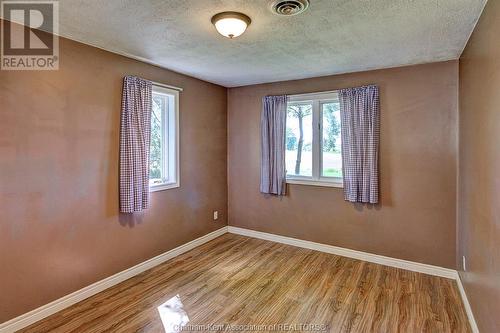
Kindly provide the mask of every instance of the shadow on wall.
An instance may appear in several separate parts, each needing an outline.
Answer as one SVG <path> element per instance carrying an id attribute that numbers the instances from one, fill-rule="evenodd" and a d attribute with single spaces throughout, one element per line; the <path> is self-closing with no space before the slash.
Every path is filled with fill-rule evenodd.
<path id="1" fill-rule="evenodd" d="M 379 202 L 378 204 L 362 203 L 353 203 L 345 202 L 352 205 L 356 211 L 361 212 L 366 209 L 368 210 L 372 210 L 373 209 L 377 211 L 380 211 L 382 207 L 382 204 Z M 382 199 L 382 198 L 381 194 L 379 198 Z"/>
<path id="2" fill-rule="evenodd" d="M 126 227 L 132 228 L 139 224 L 143 224 L 144 213 L 140 212 L 137 212 L 132 214 L 124 213 L 119 213 L 118 218 L 118 220 L 121 226 Z"/>
<path id="3" fill-rule="evenodd" d="M 106 184 L 106 194 L 105 217 L 116 217 L 119 213 L 119 146 L 121 103 L 121 93 L 115 95 L 118 96 L 113 103 L 113 109 L 115 111 L 111 113 L 110 120 L 111 124 L 109 128 L 113 129 L 109 133 L 109 147 L 106 148 L 107 156 L 101 159 L 102 163 L 102 169 L 106 171 L 101 174 L 103 179 L 101 183 Z M 122 92 L 122 78 L 117 78 L 113 90 Z"/>
<path id="4" fill-rule="evenodd" d="M 382 202 L 384 197 L 380 192 L 379 199 L 379 203 L 375 204 L 365 203 L 354 203 L 350 202 L 344 200 L 345 204 L 352 206 L 356 211 L 361 212 L 365 210 L 374 210 L 379 211 L 382 209 L 382 205 L 387 206 L 386 202 Z M 282 202 L 283 201 L 287 199 L 292 195 L 292 191 L 290 186 L 287 186 L 287 191 L 286 195 L 282 196 L 279 196 L 270 194 L 260 193 L 264 198 L 266 200 L 271 200 L 276 199 Z"/>

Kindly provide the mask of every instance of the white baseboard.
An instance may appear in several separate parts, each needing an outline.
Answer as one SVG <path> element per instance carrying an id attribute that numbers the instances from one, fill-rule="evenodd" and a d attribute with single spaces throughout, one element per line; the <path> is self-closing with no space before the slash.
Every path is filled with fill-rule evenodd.
<path id="1" fill-rule="evenodd" d="M 353 250 L 335 246 L 297 239 L 283 236 L 236 227 L 230 226 L 228 228 L 230 233 L 267 240 L 308 249 L 314 250 L 337 255 L 356 259 L 374 263 L 403 269 L 452 279 L 456 279 L 457 274 L 456 270 L 425 264 L 399 259 Z"/>
<path id="2" fill-rule="evenodd" d="M 63 297 L 4 323 L 0 324 L 0 333 L 11 333 L 17 331 L 51 315 L 115 285 L 141 273 L 190 250 L 222 235 L 227 233 L 227 226 L 217 230 L 173 249 L 141 263 L 111 276 Z"/>
<path id="3" fill-rule="evenodd" d="M 457 273 L 456 280 L 461 297 L 463 301 L 464 305 L 471 327 L 473 333 L 479 333 L 479 330 L 473 314 L 472 309 L 469 302 L 464 288 L 459 274 Z"/>

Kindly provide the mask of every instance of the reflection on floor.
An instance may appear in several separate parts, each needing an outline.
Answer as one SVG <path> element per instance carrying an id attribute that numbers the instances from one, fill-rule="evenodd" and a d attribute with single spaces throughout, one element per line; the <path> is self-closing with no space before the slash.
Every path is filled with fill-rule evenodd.
<path id="1" fill-rule="evenodd" d="M 21 332 L 176 332 L 182 329 L 186 331 L 275 331 L 372 332 L 471 332 L 455 281 L 281 244 L 229 234 L 226 234 L 214 240 L 32 325 Z"/>
<path id="2" fill-rule="evenodd" d="M 180 296 L 176 295 L 158 307 L 158 311 L 165 331 L 165 333 L 173 333 L 181 331 L 182 329 L 189 321 L 188 315 L 184 309 Z"/>

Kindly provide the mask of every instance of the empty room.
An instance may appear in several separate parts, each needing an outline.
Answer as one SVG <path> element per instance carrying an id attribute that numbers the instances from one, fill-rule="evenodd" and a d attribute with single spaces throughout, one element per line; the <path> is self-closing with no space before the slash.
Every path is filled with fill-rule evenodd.
<path id="1" fill-rule="evenodd" d="M 419 332 L 500 333 L 500 0 L 1 0 L 0 107 L 0 333 L 199 332 Z"/>

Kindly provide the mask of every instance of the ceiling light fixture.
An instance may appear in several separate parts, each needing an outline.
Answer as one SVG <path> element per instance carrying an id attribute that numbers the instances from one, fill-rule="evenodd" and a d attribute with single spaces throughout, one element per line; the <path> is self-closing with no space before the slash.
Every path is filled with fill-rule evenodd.
<path id="1" fill-rule="evenodd" d="M 238 12 L 223 12 L 217 14 L 212 17 L 211 21 L 212 23 L 220 34 L 231 39 L 239 36 L 244 33 L 246 29 L 251 22 L 251 18 L 246 15 Z"/>

